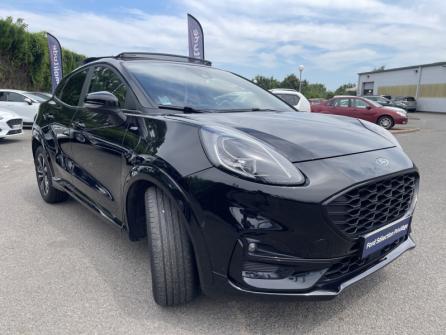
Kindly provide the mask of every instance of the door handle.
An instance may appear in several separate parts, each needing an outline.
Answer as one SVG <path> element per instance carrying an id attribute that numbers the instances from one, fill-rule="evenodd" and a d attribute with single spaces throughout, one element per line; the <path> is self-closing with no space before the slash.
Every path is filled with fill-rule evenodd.
<path id="1" fill-rule="evenodd" d="M 83 131 L 86 127 L 84 123 L 77 121 L 73 121 L 72 123 L 72 127 L 77 130 Z"/>

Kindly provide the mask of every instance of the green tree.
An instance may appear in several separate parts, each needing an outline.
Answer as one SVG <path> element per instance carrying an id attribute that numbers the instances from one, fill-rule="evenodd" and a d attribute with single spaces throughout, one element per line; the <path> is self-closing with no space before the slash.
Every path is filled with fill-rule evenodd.
<path id="1" fill-rule="evenodd" d="M 256 75 L 252 81 L 261 87 L 268 90 L 270 89 L 279 87 L 279 81 L 276 79 L 272 77 L 267 77 L 259 75 Z"/>
<path id="2" fill-rule="evenodd" d="M 336 95 L 344 95 L 351 94 L 351 92 L 348 92 L 347 89 L 355 87 L 356 85 L 352 83 L 346 83 L 348 84 L 344 84 L 337 88 L 334 93 Z"/>

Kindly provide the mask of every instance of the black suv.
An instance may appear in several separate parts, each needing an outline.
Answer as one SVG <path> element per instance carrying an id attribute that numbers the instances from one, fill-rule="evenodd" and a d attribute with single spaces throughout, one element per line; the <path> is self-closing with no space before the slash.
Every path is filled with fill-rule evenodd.
<path id="1" fill-rule="evenodd" d="M 334 297 L 348 286 L 382 267 L 415 246 L 409 235 L 419 179 L 417 169 L 391 134 L 377 125 L 358 119 L 310 113 L 297 113 L 283 101 L 249 81 L 232 73 L 213 68 L 209 62 L 173 55 L 124 53 L 114 57 L 91 59 L 63 79 L 50 100 L 41 104 L 33 129 L 32 147 L 39 190 L 44 200 L 49 203 L 62 201 L 71 196 L 115 226 L 127 231 L 131 240 L 148 239 L 154 298 L 159 305 L 176 305 L 190 301 L 200 290 L 207 294 L 232 292 L 322 298 Z"/>

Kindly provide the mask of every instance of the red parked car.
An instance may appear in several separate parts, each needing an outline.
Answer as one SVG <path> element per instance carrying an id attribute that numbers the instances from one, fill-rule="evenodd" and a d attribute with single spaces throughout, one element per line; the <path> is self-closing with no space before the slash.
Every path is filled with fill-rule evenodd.
<path id="1" fill-rule="evenodd" d="M 375 123 L 387 129 L 391 129 L 396 124 L 406 124 L 408 120 L 407 114 L 403 109 L 391 107 L 385 107 L 375 102 L 362 97 L 352 96 L 335 96 L 335 97 L 323 103 L 311 105 L 311 112 L 333 114 L 363 119 Z"/>

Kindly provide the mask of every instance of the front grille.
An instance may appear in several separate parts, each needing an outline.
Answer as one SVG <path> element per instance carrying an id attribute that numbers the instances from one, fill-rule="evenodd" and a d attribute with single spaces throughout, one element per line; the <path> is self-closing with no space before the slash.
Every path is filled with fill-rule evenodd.
<path id="1" fill-rule="evenodd" d="M 7 122 L 8 126 L 12 128 L 13 126 L 20 125 L 22 124 L 22 120 L 20 119 L 12 119 L 8 121 Z"/>
<path id="2" fill-rule="evenodd" d="M 11 135 L 18 134 L 22 133 L 22 129 L 14 129 L 16 130 L 12 130 L 8 131 L 7 135 Z"/>
<path id="3" fill-rule="evenodd" d="M 325 205 L 325 208 L 329 219 L 341 232 L 349 237 L 357 238 L 401 218 L 410 208 L 414 194 L 418 177 L 416 173 L 411 173 L 386 179 L 360 186 L 338 196 Z"/>
<path id="4" fill-rule="evenodd" d="M 391 244 L 382 249 L 376 253 L 371 255 L 366 258 L 361 258 L 361 256 L 357 254 L 346 257 L 331 266 L 324 274 L 321 278 L 318 283 L 320 284 L 329 282 L 336 281 L 344 277 L 353 275 L 358 272 L 362 272 L 380 262 L 381 258 L 390 252 L 407 239 L 407 236 L 402 237 Z"/>

